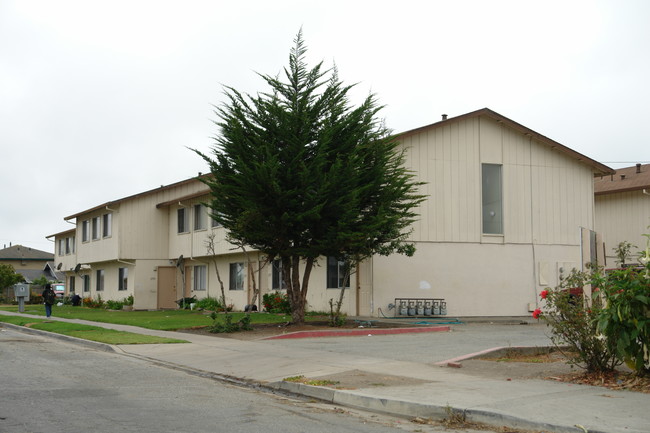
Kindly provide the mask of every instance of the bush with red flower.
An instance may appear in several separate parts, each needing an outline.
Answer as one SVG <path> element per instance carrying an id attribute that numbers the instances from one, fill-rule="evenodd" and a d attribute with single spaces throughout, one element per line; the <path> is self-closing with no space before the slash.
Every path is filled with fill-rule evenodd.
<path id="1" fill-rule="evenodd" d="M 609 371 L 620 363 L 614 353 L 608 339 L 602 336 L 598 328 L 598 320 L 602 305 L 598 297 L 592 302 L 581 295 L 575 295 L 583 292 L 574 288 L 581 288 L 590 280 L 591 274 L 574 270 L 556 289 L 541 291 L 540 296 L 545 307 L 536 309 L 533 313 L 534 318 L 541 318 L 551 329 L 551 339 L 554 345 L 567 356 L 569 363 L 585 368 L 588 372 Z"/>
<path id="2" fill-rule="evenodd" d="M 270 292 L 263 295 L 263 305 L 266 312 L 277 314 L 291 314 L 291 309 L 289 299 L 287 294 L 285 293 L 274 291 L 276 292 Z"/>

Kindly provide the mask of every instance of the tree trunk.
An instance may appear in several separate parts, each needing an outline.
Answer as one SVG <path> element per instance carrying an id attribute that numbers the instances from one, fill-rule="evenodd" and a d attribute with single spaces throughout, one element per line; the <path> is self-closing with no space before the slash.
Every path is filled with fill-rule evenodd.
<path id="1" fill-rule="evenodd" d="M 292 313 L 292 323 L 297 324 L 303 324 L 305 320 L 306 297 L 308 288 L 309 279 L 314 262 L 314 258 L 307 258 L 306 261 L 304 274 L 301 283 L 300 274 L 300 257 L 296 256 L 281 256 L 280 259 L 282 263 L 282 278 L 287 289 L 287 293 L 291 307 Z"/>

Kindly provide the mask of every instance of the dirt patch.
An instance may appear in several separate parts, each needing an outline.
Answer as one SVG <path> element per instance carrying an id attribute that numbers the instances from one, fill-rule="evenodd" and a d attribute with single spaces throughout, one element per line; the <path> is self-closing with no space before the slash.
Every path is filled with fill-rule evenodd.
<path id="1" fill-rule="evenodd" d="M 358 370 L 351 370 L 343 372 L 337 373 L 330 375 L 316 377 L 314 380 L 333 383 L 324 385 L 337 389 L 352 389 L 399 386 L 413 386 L 431 382 L 419 379 L 401 376 L 379 374 Z"/>
<path id="2" fill-rule="evenodd" d="M 479 358 L 462 361 L 460 371 L 466 374 L 484 376 L 506 380 L 540 379 L 602 387 L 614 390 L 625 390 L 637 392 L 650 393 L 650 377 L 646 376 L 642 377 L 636 376 L 631 370 L 624 366 L 619 366 L 615 371 L 602 373 L 588 373 L 579 367 L 571 365 L 567 362 L 567 357 L 562 353 L 552 348 L 517 349 L 513 348 L 498 354 L 487 355 Z"/>

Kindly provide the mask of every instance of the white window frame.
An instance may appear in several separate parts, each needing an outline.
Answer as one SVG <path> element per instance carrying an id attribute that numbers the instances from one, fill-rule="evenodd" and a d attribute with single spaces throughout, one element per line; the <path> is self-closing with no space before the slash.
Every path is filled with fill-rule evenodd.
<path id="1" fill-rule="evenodd" d="M 119 269 L 118 267 L 118 291 L 126 291 L 128 288 L 128 268 L 124 267 L 120 267 Z"/>
<path id="2" fill-rule="evenodd" d="M 179 234 L 188 233 L 189 229 L 188 225 L 189 227 L 187 216 L 188 213 L 186 208 L 181 207 L 177 209 L 177 233 Z"/>
<path id="3" fill-rule="evenodd" d="M 206 221 L 206 213 L 202 204 L 196 204 L 193 206 L 194 218 L 194 231 L 202 230 L 206 229 L 205 219 Z"/>
<path id="4" fill-rule="evenodd" d="M 107 213 L 102 215 L 102 237 L 104 238 L 108 238 L 112 236 L 112 213 Z"/>
<path id="5" fill-rule="evenodd" d="M 344 283 L 344 279 L 346 276 L 346 269 L 350 265 L 344 261 L 338 260 L 334 257 L 328 256 L 327 258 L 326 275 L 326 281 L 327 289 L 340 289 Z M 336 266 L 336 275 L 337 287 L 331 287 L 330 280 L 334 280 L 334 266 Z M 345 289 L 350 288 L 350 276 L 349 274 L 346 282 L 345 280 Z"/>
<path id="6" fill-rule="evenodd" d="M 90 238 L 90 220 L 83 220 L 82 223 L 82 242 L 89 242 Z"/>
<path id="7" fill-rule="evenodd" d="M 98 240 L 100 239 L 101 229 L 101 217 L 97 216 L 92 218 L 91 223 L 91 238 L 93 241 Z"/>
<path id="8" fill-rule="evenodd" d="M 237 262 L 233 263 L 230 263 L 229 272 L 229 290 L 234 291 L 244 290 L 245 272 L 244 262 Z"/>
<path id="9" fill-rule="evenodd" d="M 207 265 L 195 265 L 193 271 L 193 291 L 203 291 L 207 290 Z"/>
<path id="10" fill-rule="evenodd" d="M 103 269 L 98 269 L 96 272 L 96 291 L 99 292 L 104 291 L 105 273 Z"/>
<path id="11" fill-rule="evenodd" d="M 481 173 L 482 181 L 481 185 L 482 215 L 482 233 L 485 235 L 504 235 L 503 202 L 503 165 L 499 164 L 489 164 L 485 163 L 481 165 Z"/>

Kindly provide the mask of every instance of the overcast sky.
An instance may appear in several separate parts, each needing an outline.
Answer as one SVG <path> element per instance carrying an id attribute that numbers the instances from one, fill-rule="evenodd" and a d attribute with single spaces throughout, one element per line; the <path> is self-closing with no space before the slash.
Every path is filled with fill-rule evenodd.
<path id="1" fill-rule="evenodd" d="M 73 227 L 62 218 L 97 205 L 191 177 L 208 168 L 187 146 L 208 152 L 215 134 L 213 106 L 223 102 L 223 84 L 250 93 L 267 89 L 254 72 L 276 75 L 286 65 L 294 37 L 302 26 L 311 66 L 322 59 L 328 67 L 336 63 L 342 81 L 358 84 L 353 96 L 359 100 L 372 91 L 386 107 L 382 113 L 388 127 L 398 133 L 438 121 L 444 112 L 451 117 L 486 107 L 614 168 L 650 161 L 650 129 L 647 125 L 650 96 L 650 2 L 645 0 L 477 1 L 337 1 L 184 1 L 0 0 L 0 247 L 13 243 L 53 252 L 53 244 L 44 237 Z"/>

